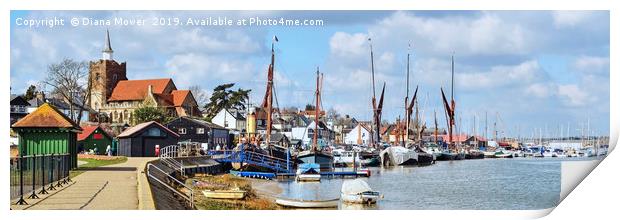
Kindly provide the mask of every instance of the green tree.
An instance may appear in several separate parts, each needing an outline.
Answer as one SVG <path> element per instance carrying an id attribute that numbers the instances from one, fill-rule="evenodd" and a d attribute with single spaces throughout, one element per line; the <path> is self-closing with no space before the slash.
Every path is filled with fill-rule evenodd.
<path id="1" fill-rule="evenodd" d="M 205 106 L 206 112 L 205 119 L 209 121 L 219 112 L 223 109 L 228 109 L 245 110 L 246 108 L 247 101 L 249 97 L 249 93 L 252 90 L 245 90 L 240 88 L 236 90 L 230 89 L 236 84 L 232 83 L 225 84 L 219 85 L 214 89 L 209 101 Z"/>
<path id="2" fill-rule="evenodd" d="M 134 111 L 134 121 L 137 125 L 138 124 L 151 121 L 156 121 L 160 123 L 166 123 L 171 120 L 171 119 L 164 109 L 151 106 L 144 106 L 139 108 Z"/>
<path id="3" fill-rule="evenodd" d="M 29 100 L 33 99 L 36 95 L 37 91 L 37 89 L 35 85 L 30 85 L 27 90 L 23 97 L 25 98 L 23 99 Z"/>

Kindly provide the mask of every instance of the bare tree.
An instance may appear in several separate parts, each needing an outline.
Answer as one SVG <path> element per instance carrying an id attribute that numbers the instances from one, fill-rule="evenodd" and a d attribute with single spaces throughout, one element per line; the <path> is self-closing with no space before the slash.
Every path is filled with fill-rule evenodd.
<path id="1" fill-rule="evenodd" d="M 52 88 L 53 93 L 57 95 L 65 101 L 69 106 L 70 110 L 69 117 L 78 124 L 81 120 L 82 112 L 87 109 L 86 104 L 89 98 L 91 85 L 88 79 L 88 66 L 87 62 L 80 62 L 66 58 L 59 63 L 50 64 L 48 67 L 47 77 L 44 83 Z"/>
<path id="2" fill-rule="evenodd" d="M 192 85 L 194 86 L 190 86 L 189 89 L 194 97 L 200 109 L 203 109 L 209 101 L 209 96 L 206 91 L 201 88 L 201 86 L 197 85 Z"/>

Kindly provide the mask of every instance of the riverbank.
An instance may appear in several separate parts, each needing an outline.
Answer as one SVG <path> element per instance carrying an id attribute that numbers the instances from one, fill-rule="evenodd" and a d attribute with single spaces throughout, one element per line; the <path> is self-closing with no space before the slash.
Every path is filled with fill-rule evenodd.
<path id="1" fill-rule="evenodd" d="M 186 183 L 194 185 L 195 191 L 196 208 L 202 210 L 270 210 L 279 209 L 279 206 L 276 206 L 273 192 L 277 192 L 277 190 L 273 188 L 274 186 L 279 188 L 276 184 L 260 183 L 252 179 L 241 178 L 228 174 L 223 175 L 211 176 L 199 176 L 188 179 Z M 207 198 L 203 195 L 202 190 L 231 190 L 233 189 L 238 189 L 246 192 L 246 196 L 242 199 L 215 199 Z"/>

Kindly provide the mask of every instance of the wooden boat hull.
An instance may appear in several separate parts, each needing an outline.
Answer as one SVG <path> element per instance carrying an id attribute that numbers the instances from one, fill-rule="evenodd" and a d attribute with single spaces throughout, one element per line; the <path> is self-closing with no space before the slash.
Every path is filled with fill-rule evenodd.
<path id="1" fill-rule="evenodd" d="M 313 152 L 311 153 L 300 155 L 296 158 L 301 163 L 315 163 L 320 165 L 320 170 L 330 170 L 334 167 L 332 167 L 333 161 L 333 156 L 319 152 Z"/>
<path id="2" fill-rule="evenodd" d="M 454 160 L 456 156 L 456 154 L 452 153 L 441 153 L 441 154 L 438 158 L 437 156 L 437 160 L 441 161 L 445 161 Z"/>
<path id="3" fill-rule="evenodd" d="M 245 196 L 246 191 L 240 190 L 204 190 L 202 191 L 203 195 L 207 198 L 216 199 L 243 199 Z"/>
<path id="4" fill-rule="evenodd" d="M 432 154 L 424 153 L 419 153 L 418 156 L 418 165 L 421 166 L 425 166 L 430 165 L 434 162 Z"/>
<path id="5" fill-rule="evenodd" d="M 465 155 L 465 159 L 481 159 L 485 158 L 485 155 L 483 153 L 479 152 L 471 152 Z"/>
<path id="6" fill-rule="evenodd" d="M 454 158 L 454 160 L 461 160 L 465 159 L 465 154 L 463 153 L 457 153 Z"/>
<path id="7" fill-rule="evenodd" d="M 284 199 L 276 199 L 276 204 L 280 205 L 280 206 L 296 208 L 334 208 L 338 207 L 338 204 L 340 199 L 326 200 L 306 200 Z"/>

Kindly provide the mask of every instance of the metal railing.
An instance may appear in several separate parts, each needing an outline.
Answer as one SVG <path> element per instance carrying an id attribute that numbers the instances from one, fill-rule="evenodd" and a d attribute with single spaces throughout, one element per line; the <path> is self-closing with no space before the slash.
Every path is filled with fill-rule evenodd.
<path id="1" fill-rule="evenodd" d="M 171 145 L 169 146 L 163 147 L 160 151 L 159 157 L 161 161 L 171 168 L 172 168 L 178 171 L 181 175 L 185 176 L 183 165 L 180 161 L 176 160 L 175 158 L 179 156 L 179 147 L 176 145 Z"/>
<path id="2" fill-rule="evenodd" d="M 190 207 L 194 208 L 194 192 L 193 188 L 178 180 L 165 171 L 154 165 L 149 163 L 147 167 L 147 177 L 151 178 L 161 184 L 189 202 Z M 190 195 L 188 195 L 177 189 L 171 186 L 165 181 L 159 178 L 157 174 L 161 177 L 165 177 L 167 179 L 172 181 L 188 191 Z"/>
<path id="3" fill-rule="evenodd" d="M 71 158 L 69 154 L 53 154 L 49 155 L 30 155 L 10 158 L 10 196 L 11 200 L 19 198 L 15 205 L 28 205 L 24 198 L 33 199 L 39 199 L 38 195 L 44 194 L 48 194 L 48 191 L 56 190 L 57 187 L 61 187 L 66 184 L 72 181 L 69 174 Z"/>
<path id="4" fill-rule="evenodd" d="M 255 152 L 250 151 L 234 150 L 220 150 L 218 151 L 209 151 L 208 155 L 214 156 L 214 159 L 219 161 L 226 162 L 240 162 L 249 163 L 268 168 L 273 169 L 277 172 L 289 172 L 292 165 L 292 161 L 263 154 Z"/>

